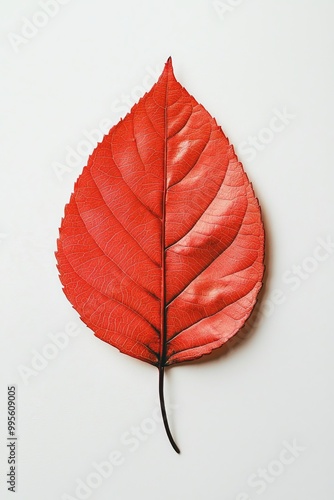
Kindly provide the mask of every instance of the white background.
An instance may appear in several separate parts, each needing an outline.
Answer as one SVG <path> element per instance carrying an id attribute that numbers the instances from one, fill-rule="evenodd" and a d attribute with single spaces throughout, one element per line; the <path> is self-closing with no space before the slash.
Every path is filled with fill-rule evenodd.
<path id="1" fill-rule="evenodd" d="M 99 500 L 166 499 L 217 500 L 298 500 L 331 499 L 334 493 L 332 466 L 333 438 L 333 335 L 334 245 L 319 246 L 319 241 L 334 241 L 333 212 L 333 81 L 334 3 L 330 0 L 228 0 L 215 3 L 209 0 L 69 1 L 45 14 L 38 0 L 1 1 L 1 219 L 0 224 L 1 280 L 0 495 L 2 499 L 53 500 L 81 498 L 75 487 L 96 471 L 93 464 L 106 461 L 112 451 L 119 450 L 123 460 L 101 484 L 80 496 Z M 63 208 L 86 161 L 84 137 L 107 118 L 112 125 L 129 109 L 128 96 L 133 101 L 155 82 L 168 56 L 172 54 L 176 78 L 215 116 L 234 145 L 260 199 L 266 226 L 267 275 L 265 288 L 256 312 L 257 320 L 250 337 L 229 353 L 174 367 L 167 372 L 166 396 L 173 433 L 182 453 L 178 457 L 168 443 L 162 424 L 151 418 L 157 408 L 158 374 L 155 368 L 124 355 L 96 338 L 82 323 L 63 294 L 55 265 L 54 251 Z M 7 491 L 6 408 L 7 385 L 18 385 L 18 476 L 16 496 Z M 64 349 L 50 348 L 50 334 L 62 333 L 68 344 Z M 144 430 L 136 442 L 125 442 L 137 425 Z M 36 352 L 54 354 L 53 359 L 36 362 Z M 65 331 L 74 322 L 78 335 L 70 338 Z M 283 451 L 287 444 L 297 446 L 296 456 Z M 269 470 L 267 478 L 258 483 L 262 468 Z M 69 151 L 77 151 L 76 159 L 68 160 Z M 273 119 L 278 113 L 285 114 L 283 121 Z M 29 27 L 26 19 L 43 27 Z"/>

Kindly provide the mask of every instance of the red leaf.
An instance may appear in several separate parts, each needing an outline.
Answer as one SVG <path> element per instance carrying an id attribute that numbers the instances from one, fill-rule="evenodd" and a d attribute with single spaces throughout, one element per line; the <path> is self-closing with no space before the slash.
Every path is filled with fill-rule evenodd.
<path id="1" fill-rule="evenodd" d="M 251 185 L 227 138 L 210 114 L 177 82 L 169 59 L 158 82 L 104 138 L 94 151 L 76 184 L 61 225 L 57 256 L 60 276 L 66 295 L 83 320 L 96 336 L 116 347 L 124 353 L 159 367 L 161 396 L 164 366 L 195 359 L 221 346 L 241 328 L 252 311 L 263 277 L 264 234 L 259 206 Z"/>

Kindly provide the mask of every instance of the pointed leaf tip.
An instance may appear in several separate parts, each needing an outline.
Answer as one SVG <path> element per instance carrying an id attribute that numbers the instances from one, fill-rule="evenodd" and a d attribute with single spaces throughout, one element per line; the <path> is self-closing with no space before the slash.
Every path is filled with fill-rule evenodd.
<path id="1" fill-rule="evenodd" d="M 172 62 L 172 58 L 170 55 L 167 60 L 165 64 L 164 69 L 161 76 L 165 76 L 169 79 L 175 79 L 174 71 Z"/>

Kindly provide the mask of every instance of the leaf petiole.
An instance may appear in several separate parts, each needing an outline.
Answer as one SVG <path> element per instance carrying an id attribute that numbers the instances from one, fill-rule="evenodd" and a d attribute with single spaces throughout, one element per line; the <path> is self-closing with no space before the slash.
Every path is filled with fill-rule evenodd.
<path id="1" fill-rule="evenodd" d="M 174 440 L 169 427 L 167 416 L 164 399 L 164 366 L 159 366 L 159 397 L 163 421 L 166 432 L 170 442 L 174 450 L 179 454 L 180 454 L 180 450 Z"/>

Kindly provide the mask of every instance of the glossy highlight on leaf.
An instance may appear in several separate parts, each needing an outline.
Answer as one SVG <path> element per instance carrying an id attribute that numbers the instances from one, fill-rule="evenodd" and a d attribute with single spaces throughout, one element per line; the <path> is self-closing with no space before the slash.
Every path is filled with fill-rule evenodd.
<path id="1" fill-rule="evenodd" d="M 174 449 L 178 450 L 169 430 L 163 398 L 163 378 L 165 366 L 196 359 L 223 345 L 242 327 L 253 309 L 263 279 L 264 234 L 259 205 L 249 181 L 231 145 L 213 117 L 176 81 L 170 58 L 157 83 L 103 139 L 94 150 L 76 183 L 61 224 L 57 254 L 58 267 L 65 294 L 82 319 L 96 336 L 127 354 L 158 367 L 160 376 L 160 398 L 166 430 Z"/>

